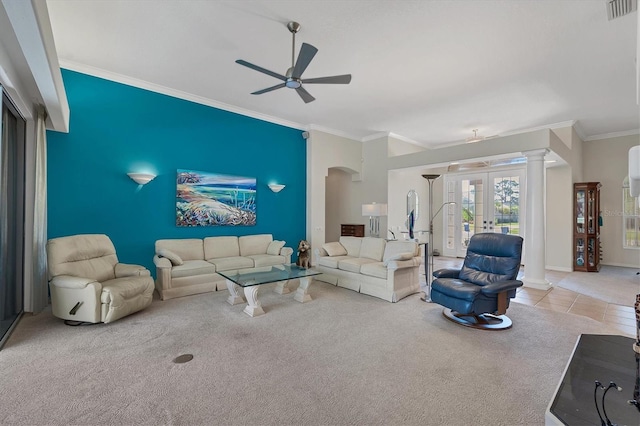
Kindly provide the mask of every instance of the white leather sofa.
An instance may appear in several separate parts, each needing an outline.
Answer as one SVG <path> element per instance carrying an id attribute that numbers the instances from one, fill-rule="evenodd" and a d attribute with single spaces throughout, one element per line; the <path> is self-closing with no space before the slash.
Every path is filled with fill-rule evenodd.
<path id="1" fill-rule="evenodd" d="M 156 241 L 154 261 L 157 273 L 155 282 L 156 288 L 162 300 L 201 293 L 227 289 L 225 279 L 216 272 L 291 263 L 292 248 L 284 246 L 285 242 L 274 240 L 271 234 L 258 234 L 260 235 L 207 237 L 203 239 L 164 239 Z"/>
<path id="2" fill-rule="evenodd" d="M 387 241 L 381 238 L 363 237 L 340 237 L 339 242 L 326 243 L 320 248 L 315 249 L 315 268 L 324 274 L 314 277 L 314 279 L 329 283 L 383 299 L 394 303 L 408 295 L 419 292 L 419 268 L 422 262 L 419 246 L 415 241 Z"/>

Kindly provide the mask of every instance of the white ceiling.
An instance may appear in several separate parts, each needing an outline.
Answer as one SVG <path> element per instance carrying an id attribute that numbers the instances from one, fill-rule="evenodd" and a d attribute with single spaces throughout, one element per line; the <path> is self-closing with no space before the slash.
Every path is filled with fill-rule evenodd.
<path id="1" fill-rule="evenodd" d="M 235 1 L 47 0 L 57 52 L 63 67 L 130 82 L 144 83 L 166 93 L 181 93 L 190 98 L 290 124 L 303 129 L 311 125 L 358 139 L 388 131 L 426 146 L 446 145 L 472 136 L 472 129 L 485 136 L 506 134 L 575 120 L 584 138 L 619 132 L 630 133 L 640 128 L 636 74 L 637 12 L 608 22 L 604 0 L 506 1 L 377 1 L 277 0 Z M 350 85 L 309 85 L 305 86 L 317 100 L 306 105 L 293 90 L 284 88 L 258 96 L 249 93 L 277 84 L 281 81 L 234 63 L 239 58 L 284 75 L 291 62 L 291 35 L 285 25 L 292 19 L 303 25 L 296 38 L 296 53 L 303 41 L 320 49 L 302 78 L 350 73 L 354 76 Z"/>

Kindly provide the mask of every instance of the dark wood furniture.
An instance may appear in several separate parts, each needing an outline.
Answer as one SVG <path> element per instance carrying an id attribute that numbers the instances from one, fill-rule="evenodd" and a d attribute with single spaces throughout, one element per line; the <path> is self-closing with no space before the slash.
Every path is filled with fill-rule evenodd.
<path id="1" fill-rule="evenodd" d="M 597 182 L 574 183 L 574 218 L 573 241 L 573 270 L 577 271 L 594 272 L 598 272 L 600 268 L 600 262 L 602 255 L 602 249 L 600 239 L 600 192 L 601 184 Z"/>
<path id="2" fill-rule="evenodd" d="M 346 236 L 365 237 L 365 229 L 363 224 L 341 224 L 341 236 Z"/>

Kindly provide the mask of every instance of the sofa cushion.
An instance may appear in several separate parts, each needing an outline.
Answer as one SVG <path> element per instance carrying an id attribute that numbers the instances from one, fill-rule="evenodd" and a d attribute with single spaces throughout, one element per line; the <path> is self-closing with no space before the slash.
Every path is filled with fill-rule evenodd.
<path id="1" fill-rule="evenodd" d="M 219 258 L 207 260 L 211 263 L 215 265 L 217 271 L 226 271 L 236 269 L 250 268 L 254 267 L 254 263 L 253 259 L 246 257 L 235 256 L 233 257 Z"/>
<path id="2" fill-rule="evenodd" d="M 341 256 L 331 257 L 326 256 L 322 257 L 318 257 L 318 265 L 319 265 L 335 269 L 338 269 L 338 262 L 339 262 L 346 259 L 350 259 L 353 257 L 349 256 Z"/>
<path id="3" fill-rule="evenodd" d="M 171 270 L 171 274 L 172 278 L 176 278 L 192 276 L 197 275 L 212 274 L 216 272 L 216 266 L 206 261 L 202 260 L 187 260 L 189 261 L 184 261 L 182 265 L 174 266 Z"/>
<path id="4" fill-rule="evenodd" d="M 271 242 L 270 242 L 267 248 L 266 253 L 266 254 L 271 255 L 280 255 L 280 250 L 284 247 L 285 241 L 275 240 Z"/>
<path id="5" fill-rule="evenodd" d="M 385 260 L 384 259 L 383 266 L 387 267 L 390 261 L 395 261 L 400 260 L 402 261 L 406 260 L 410 260 L 414 257 L 413 253 L 399 253 Z"/>
<path id="6" fill-rule="evenodd" d="M 389 241 L 386 245 L 382 261 L 387 261 L 399 254 L 404 253 L 412 253 L 414 257 L 419 255 L 419 246 L 416 242 L 412 241 Z"/>
<path id="7" fill-rule="evenodd" d="M 155 250 L 157 254 L 159 249 L 167 249 L 179 256 L 183 261 L 190 260 L 204 260 L 203 241 L 202 239 L 162 239 L 155 242 Z"/>
<path id="8" fill-rule="evenodd" d="M 247 256 L 259 254 L 266 254 L 269 245 L 273 240 L 272 234 L 257 234 L 259 235 L 240 236 L 239 239 L 240 256 Z"/>
<path id="9" fill-rule="evenodd" d="M 280 265 L 284 264 L 285 260 L 284 256 L 265 254 L 260 254 L 256 255 L 246 256 L 254 261 L 254 266 L 257 267 L 267 266 Z"/>
<path id="10" fill-rule="evenodd" d="M 366 258 L 371 259 L 375 261 L 382 261 L 386 243 L 386 242 L 383 238 L 363 237 L 360 252 L 360 258 Z"/>
<path id="11" fill-rule="evenodd" d="M 327 243 L 323 244 L 322 248 L 327 252 L 328 256 L 334 257 L 335 256 L 343 256 L 347 255 L 347 251 L 343 245 L 339 242 L 329 242 L 331 243 Z"/>
<path id="12" fill-rule="evenodd" d="M 183 261 L 179 255 L 168 249 L 164 248 L 161 248 L 157 250 L 157 252 L 158 256 L 166 258 L 170 261 L 173 266 L 179 265 L 183 265 Z"/>
<path id="13" fill-rule="evenodd" d="M 219 237 L 208 237 L 204 238 L 204 259 L 208 261 L 212 259 L 232 257 L 240 256 L 240 252 L 238 240 L 238 237 L 234 236 L 223 236 Z"/>
<path id="14" fill-rule="evenodd" d="M 347 255 L 354 257 L 360 257 L 360 249 L 363 238 L 359 237 L 341 236 L 339 240 L 340 244 L 344 246 L 347 251 Z"/>
<path id="15" fill-rule="evenodd" d="M 372 263 L 376 262 L 375 260 L 366 258 L 352 258 L 350 259 L 346 259 L 338 262 L 338 268 L 343 270 L 356 273 L 360 273 L 361 266 L 368 263 Z"/>
<path id="16" fill-rule="evenodd" d="M 365 275 L 379 278 L 386 279 L 388 271 L 386 266 L 381 262 L 373 262 L 375 263 L 362 264 L 360 271 L 361 274 Z"/>

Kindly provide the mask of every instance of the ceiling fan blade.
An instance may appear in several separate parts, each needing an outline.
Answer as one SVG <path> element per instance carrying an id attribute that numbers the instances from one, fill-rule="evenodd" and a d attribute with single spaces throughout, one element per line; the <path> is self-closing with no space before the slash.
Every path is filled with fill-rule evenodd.
<path id="1" fill-rule="evenodd" d="M 244 66 L 271 76 L 286 82 L 287 78 L 286 77 L 282 75 L 266 69 L 250 63 L 246 61 L 240 59 L 235 61 L 237 63 Z"/>
<path id="2" fill-rule="evenodd" d="M 285 87 L 285 83 L 283 83 L 267 88 L 254 92 L 250 93 L 253 95 L 259 95 L 265 93 L 281 88 Z"/>
<path id="3" fill-rule="evenodd" d="M 318 50 L 318 49 L 311 45 L 306 43 L 303 43 L 300 50 L 295 66 L 292 73 L 292 78 L 299 78 L 306 69 Z"/>
<path id="4" fill-rule="evenodd" d="M 304 84 L 349 84 L 351 80 L 351 76 L 350 73 L 345 75 L 332 76 L 315 78 L 305 79 L 303 81 Z"/>
<path id="5" fill-rule="evenodd" d="M 296 91 L 306 104 L 315 100 L 315 98 L 311 95 L 301 86 L 295 89 Z"/>

